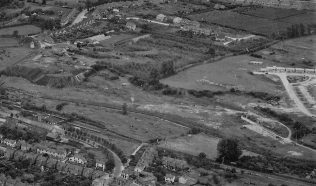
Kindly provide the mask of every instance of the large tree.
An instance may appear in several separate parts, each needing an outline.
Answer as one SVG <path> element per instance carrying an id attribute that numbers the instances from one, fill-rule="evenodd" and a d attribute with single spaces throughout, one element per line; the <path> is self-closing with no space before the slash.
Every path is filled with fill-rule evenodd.
<path id="1" fill-rule="evenodd" d="M 233 139 L 223 139 L 218 143 L 217 147 L 218 153 L 218 161 L 226 162 L 230 162 L 237 161 L 241 154 L 242 153 L 239 147 L 238 142 L 237 140 Z"/>

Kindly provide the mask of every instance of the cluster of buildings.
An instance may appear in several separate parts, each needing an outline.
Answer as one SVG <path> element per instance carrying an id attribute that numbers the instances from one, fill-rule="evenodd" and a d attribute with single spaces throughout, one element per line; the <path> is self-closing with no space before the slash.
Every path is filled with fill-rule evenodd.
<path id="1" fill-rule="evenodd" d="M 124 169 L 120 177 L 116 178 L 114 178 L 112 182 L 109 184 L 112 186 L 155 186 L 157 181 L 157 178 L 151 173 L 143 171 L 139 173 L 140 172 L 136 172 L 130 169 Z"/>
<path id="2" fill-rule="evenodd" d="M 162 14 L 158 14 L 156 17 L 156 20 L 162 22 L 169 22 L 176 26 L 181 27 L 179 28 L 183 31 L 191 31 L 195 34 L 200 34 L 208 36 L 212 34 L 212 30 L 210 28 L 202 27 L 198 21 L 193 21 L 183 18 L 171 16 L 167 16 Z"/>
<path id="3" fill-rule="evenodd" d="M 25 152 L 21 150 L 17 150 L 8 148 L 4 153 L 4 156 L 8 159 L 12 159 L 18 161 L 25 160 L 29 160 L 31 165 L 35 165 L 42 168 L 40 169 L 43 171 L 46 169 L 56 169 L 59 171 L 69 174 L 84 176 L 85 177 L 95 179 L 108 174 L 105 172 L 91 168 L 89 168 L 79 165 L 63 162 L 65 161 L 60 161 L 56 159 L 41 155 L 42 154 L 37 154 L 33 152 Z"/>
<path id="4" fill-rule="evenodd" d="M 73 153 L 69 150 L 62 146 L 53 146 L 49 143 L 43 142 L 35 144 L 30 144 L 23 140 L 13 140 L 4 138 L 1 134 L 0 136 L 0 140 L 1 142 L 0 147 L 0 151 L 4 152 L 8 151 L 8 149 L 24 152 L 30 152 L 35 153 L 39 155 L 42 155 L 47 156 L 58 161 L 67 162 L 81 166 L 86 166 L 88 161 L 87 160 L 83 154 L 77 153 Z M 98 170 L 105 171 L 106 167 L 106 162 L 105 158 L 99 157 L 95 157 L 95 166 L 94 168 Z"/>
<path id="5" fill-rule="evenodd" d="M 274 66 L 273 67 L 269 67 L 263 68 L 260 69 L 260 72 L 269 73 L 267 72 L 274 73 L 291 73 L 308 74 L 316 74 L 316 69 L 297 68 L 280 67 Z"/>
<path id="6" fill-rule="evenodd" d="M 155 156 L 157 156 L 157 152 L 156 149 L 152 148 L 147 148 L 149 149 L 146 149 L 142 155 L 142 156 L 138 162 L 134 170 L 136 172 L 140 172 L 144 171 L 144 169 L 150 165 L 154 159 Z"/>

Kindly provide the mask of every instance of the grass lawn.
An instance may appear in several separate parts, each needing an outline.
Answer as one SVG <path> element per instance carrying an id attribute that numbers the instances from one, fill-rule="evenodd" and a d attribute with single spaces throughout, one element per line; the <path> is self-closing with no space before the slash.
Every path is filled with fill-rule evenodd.
<path id="1" fill-rule="evenodd" d="M 41 29 L 39 27 L 32 25 L 22 25 L 24 26 L 19 26 L 6 28 L 0 29 L 0 35 L 12 35 L 15 30 L 17 30 L 19 35 L 23 35 L 36 34 L 41 32 Z"/>
<path id="2" fill-rule="evenodd" d="M 20 60 L 24 59 L 27 55 L 29 55 L 31 51 L 31 49 L 24 48 L 20 47 L 22 48 L 12 48 L 0 49 L 1 53 L 0 54 L 0 70 L 2 70 L 6 68 L 7 66 L 11 65 L 17 61 Z M 0 45 L 1 47 L 1 43 Z"/>
<path id="3" fill-rule="evenodd" d="M 17 39 L 13 38 L 0 38 L 0 47 L 6 47 L 17 46 L 18 44 L 18 43 Z"/>
<path id="4" fill-rule="evenodd" d="M 165 79 L 161 80 L 162 83 L 170 85 L 172 87 L 176 87 L 188 89 L 207 90 L 215 91 L 222 90 L 228 90 L 232 87 L 237 87 L 241 90 L 250 91 L 256 91 L 272 93 L 276 94 L 280 93 L 280 88 L 281 86 L 263 76 L 251 75 L 249 72 L 262 68 L 266 66 L 271 66 L 276 64 L 266 60 L 261 60 L 245 55 L 239 56 L 229 57 L 219 61 L 212 63 L 200 65 L 181 72 L 175 75 Z M 263 65 L 253 65 L 248 63 L 251 61 L 264 61 Z M 210 83 L 204 84 L 198 80 L 205 79 Z"/>
<path id="5" fill-rule="evenodd" d="M 197 155 L 202 152 L 204 152 L 207 156 L 207 158 L 211 159 L 215 159 L 217 156 L 217 145 L 220 139 L 218 138 L 210 137 L 203 134 L 200 134 L 196 135 L 190 135 L 169 140 L 163 142 L 159 145 L 160 147 L 168 149 L 185 153 L 193 155 Z"/>
<path id="6" fill-rule="evenodd" d="M 183 128 L 168 122 L 153 117 L 136 114 L 128 113 L 127 115 L 123 115 L 120 113 L 112 111 L 107 111 L 103 108 L 94 107 L 90 106 L 77 106 L 73 104 L 68 104 L 70 105 L 65 106 L 63 111 L 66 113 L 72 113 L 74 112 L 89 118 L 103 123 L 105 127 L 112 130 L 124 135 L 129 136 L 135 139 L 146 141 L 151 139 L 160 138 L 176 137 L 186 133 L 188 129 Z"/>
<path id="7" fill-rule="evenodd" d="M 313 36 L 309 36 L 292 39 L 277 43 L 277 44 L 271 46 L 271 47 L 258 52 L 258 54 L 262 55 L 266 59 L 275 61 L 280 63 L 282 63 L 276 66 L 281 66 L 295 64 L 294 68 L 295 67 L 312 68 L 316 63 L 315 57 L 316 55 L 316 46 L 315 44 L 316 36 L 312 35 Z M 265 51 L 275 52 L 271 55 L 265 54 Z M 306 63 L 304 63 L 304 59 L 311 62 L 310 64 Z"/>

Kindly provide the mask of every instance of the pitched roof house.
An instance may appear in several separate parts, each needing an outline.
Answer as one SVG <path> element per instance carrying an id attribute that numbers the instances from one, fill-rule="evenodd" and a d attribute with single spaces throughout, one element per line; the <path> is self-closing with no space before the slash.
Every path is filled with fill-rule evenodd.
<path id="1" fill-rule="evenodd" d="M 32 145 L 28 143 L 24 140 L 22 140 L 18 143 L 20 143 L 20 149 L 23 151 L 29 151 L 31 149 Z"/>
<path id="2" fill-rule="evenodd" d="M 2 143 L 13 148 L 15 148 L 17 145 L 17 141 L 15 140 L 6 139 L 2 139 L 1 142 Z"/>
<path id="3" fill-rule="evenodd" d="M 175 181 L 175 176 L 171 174 L 166 174 L 165 178 L 165 182 L 168 183 L 174 183 Z"/>
<path id="4" fill-rule="evenodd" d="M 104 171 L 106 167 L 105 162 L 105 161 L 100 159 L 96 159 L 96 160 L 95 168 L 98 169 L 102 169 L 100 170 Z"/>

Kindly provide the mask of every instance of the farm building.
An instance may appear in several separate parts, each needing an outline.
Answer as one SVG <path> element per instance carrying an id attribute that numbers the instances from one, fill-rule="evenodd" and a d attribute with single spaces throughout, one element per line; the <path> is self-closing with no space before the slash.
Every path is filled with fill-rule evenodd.
<path id="1" fill-rule="evenodd" d="M 184 26 L 180 28 L 182 29 L 180 30 L 185 31 L 191 31 L 195 34 L 202 34 L 207 36 L 211 35 L 212 32 L 211 29 L 198 27 L 192 26 Z"/>
<path id="2" fill-rule="evenodd" d="M 127 29 L 134 31 L 136 30 L 136 24 L 133 22 L 127 22 L 126 25 Z"/>
<path id="3" fill-rule="evenodd" d="M 86 164 L 87 162 L 87 161 L 82 155 L 76 154 L 68 159 L 70 160 L 68 161 L 75 162 L 81 164 Z"/>
<path id="4" fill-rule="evenodd" d="M 260 61 L 250 61 L 249 64 L 258 65 L 262 65 L 264 63 Z"/>
<path id="5" fill-rule="evenodd" d="M 173 23 L 176 24 L 180 24 L 182 20 L 183 19 L 179 17 L 175 17 L 173 20 Z"/>
<path id="6" fill-rule="evenodd" d="M 167 174 L 165 177 L 165 182 L 168 183 L 174 183 L 175 181 L 175 176 L 171 174 Z"/>
<path id="7" fill-rule="evenodd" d="M 162 22 L 166 19 L 166 16 L 162 14 L 158 14 L 160 15 L 157 15 L 156 20 Z"/>

